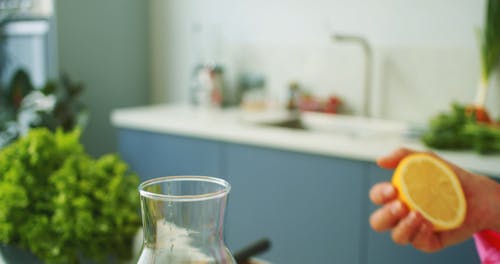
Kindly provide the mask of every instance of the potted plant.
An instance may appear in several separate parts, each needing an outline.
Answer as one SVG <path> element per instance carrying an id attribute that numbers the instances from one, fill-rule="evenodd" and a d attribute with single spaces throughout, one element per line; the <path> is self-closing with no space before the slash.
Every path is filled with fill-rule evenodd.
<path id="1" fill-rule="evenodd" d="M 80 101 L 80 97 L 83 91 L 83 84 L 73 81 L 64 73 L 59 80 L 50 80 L 42 87 L 37 88 L 33 86 L 29 75 L 24 69 L 18 69 L 13 75 L 11 80 L 6 89 L 0 89 L 0 147 L 7 145 L 19 136 L 27 133 L 31 128 L 40 127 L 44 127 L 49 128 L 52 132 L 61 127 L 64 131 L 70 131 L 76 127 L 85 128 L 88 117 L 88 112 L 84 104 Z"/>
<path id="2" fill-rule="evenodd" d="M 139 200 L 136 188 L 139 182 L 138 176 L 128 173 L 127 165 L 117 155 L 106 155 L 96 160 L 87 154 L 79 141 L 80 133 L 78 129 L 68 132 L 60 130 L 52 132 L 46 128 L 36 128 L 29 131 L 27 135 L 21 137 L 0 151 L 0 243 L 29 251 L 42 261 L 49 263 L 81 263 L 90 261 L 100 263 L 131 258 L 133 238 L 140 226 Z"/>

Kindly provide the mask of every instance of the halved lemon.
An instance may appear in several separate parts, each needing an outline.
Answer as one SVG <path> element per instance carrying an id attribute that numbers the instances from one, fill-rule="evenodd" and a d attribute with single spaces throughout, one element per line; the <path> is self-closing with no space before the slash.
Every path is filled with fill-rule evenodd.
<path id="1" fill-rule="evenodd" d="M 414 210 L 418 212 L 433 224 L 435 230 L 450 230 L 458 227 L 464 222 L 466 211 L 466 203 L 463 191 L 460 182 L 452 169 L 443 161 L 431 155 L 423 153 L 408 155 L 398 165 L 393 175 L 392 182 L 399 192 L 399 199 L 407 205 L 410 210 Z"/>

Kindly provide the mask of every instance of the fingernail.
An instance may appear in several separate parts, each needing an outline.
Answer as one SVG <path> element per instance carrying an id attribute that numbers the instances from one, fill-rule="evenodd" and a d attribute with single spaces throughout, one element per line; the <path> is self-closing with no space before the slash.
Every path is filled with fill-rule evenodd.
<path id="1" fill-rule="evenodd" d="M 397 201 L 395 202 L 394 202 L 390 209 L 391 213 L 394 215 L 398 215 L 402 208 L 401 202 Z"/>
<path id="2" fill-rule="evenodd" d="M 385 186 L 383 190 L 382 191 L 384 196 L 387 197 L 392 197 L 394 195 L 395 191 L 394 192 L 394 187 L 390 186 Z"/>

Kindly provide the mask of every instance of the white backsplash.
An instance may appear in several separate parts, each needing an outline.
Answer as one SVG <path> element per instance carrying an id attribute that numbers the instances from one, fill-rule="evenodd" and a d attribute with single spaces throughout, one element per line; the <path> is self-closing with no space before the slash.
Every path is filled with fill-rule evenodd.
<path id="1" fill-rule="evenodd" d="M 415 47 L 411 48 L 400 48 L 384 49 L 379 67 L 380 78 L 379 83 L 382 96 L 380 107 L 380 115 L 392 119 L 411 121 L 425 121 L 429 115 L 434 115 L 437 111 L 448 110 L 452 101 L 467 103 L 472 103 L 475 98 L 476 88 L 479 77 L 479 64 L 475 50 L 446 48 L 434 48 Z"/>
<path id="2" fill-rule="evenodd" d="M 423 122 L 438 111 L 448 109 L 452 100 L 470 104 L 474 99 L 479 72 L 479 61 L 474 28 L 482 25 L 484 0 L 424 0 L 420 1 L 402 0 L 291 0 L 287 1 L 271 0 L 240 0 L 236 1 L 224 0 L 152 0 L 152 78 L 155 102 L 174 101 L 187 101 L 189 97 L 189 78 L 195 61 L 201 57 L 215 58 L 226 67 L 230 86 L 234 85 L 236 73 L 255 72 L 265 74 L 270 97 L 279 100 L 286 99 L 287 85 L 290 81 L 297 81 L 310 91 L 320 95 L 336 94 L 342 97 L 353 112 L 358 113 L 362 110 L 364 66 L 362 51 L 359 47 L 343 43 L 333 43 L 329 37 L 329 29 L 363 35 L 372 43 L 374 55 L 372 112 L 378 117 L 415 122 Z M 488 106 L 495 117 L 500 113 L 499 81 L 497 76 L 488 98 Z M 193 33 L 193 26 L 200 26 L 205 33 L 200 41 Z"/>

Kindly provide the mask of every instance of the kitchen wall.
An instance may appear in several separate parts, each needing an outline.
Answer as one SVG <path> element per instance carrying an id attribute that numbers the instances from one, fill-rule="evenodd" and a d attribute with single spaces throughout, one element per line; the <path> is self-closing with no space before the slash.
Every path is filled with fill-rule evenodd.
<path id="1" fill-rule="evenodd" d="M 241 72 L 258 72 L 265 73 L 270 96 L 282 101 L 286 96 L 286 85 L 292 80 L 297 80 L 317 95 L 339 94 L 354 112 L 359 113 L 362 108 L 363 68 L 364 58 L 361 48 L 347 43 L 333 43 L 330 37 L 332 32 L 358 34 L 367 38 L 372 45 L 374 56 L 372 112 L 379 117 L 417 122 L 423 122 L 437 111 L 446 109 L 453 100 L 468 103 L 474 99 L 479 72 L 478 50 L 474 28 L 482 26 L 485 1 L 481 0 L 423 0 L 419 1 L 405 0 L 241 0 L 237 1 L 225 0 L 151 0 L 152 52 L 152 75 L 153 97 L 155 102 L 176 101 L 188 101 L 190 76 L 196 61 L 214 60 L 226 66 L 229 84 L 234 84 L 235 76 Z M 500 81 L 496 77 L 496 82 L 490 92 L 488 106 L 495 115 L 500 114 L 499 91 Z"/>
<path id="2" fill-rule="evenodd" d="M 149 5 L 147 1 L 127 0 L 61 0 L 56 2 L 58 41 L 59 68 L 61 72 L 67 72 L 74 81 L 82 81 L 85 85 L 83 100 L 90 110 L 90 123 L 83 135 L 83 142 L 89 152 L 95 156 L 117 151 L 115 130 L 110 123 L 110 113 L 112 109 L 123 107 L 140 105 L 148 103 L 150 94 L 149 71 Z"/>

